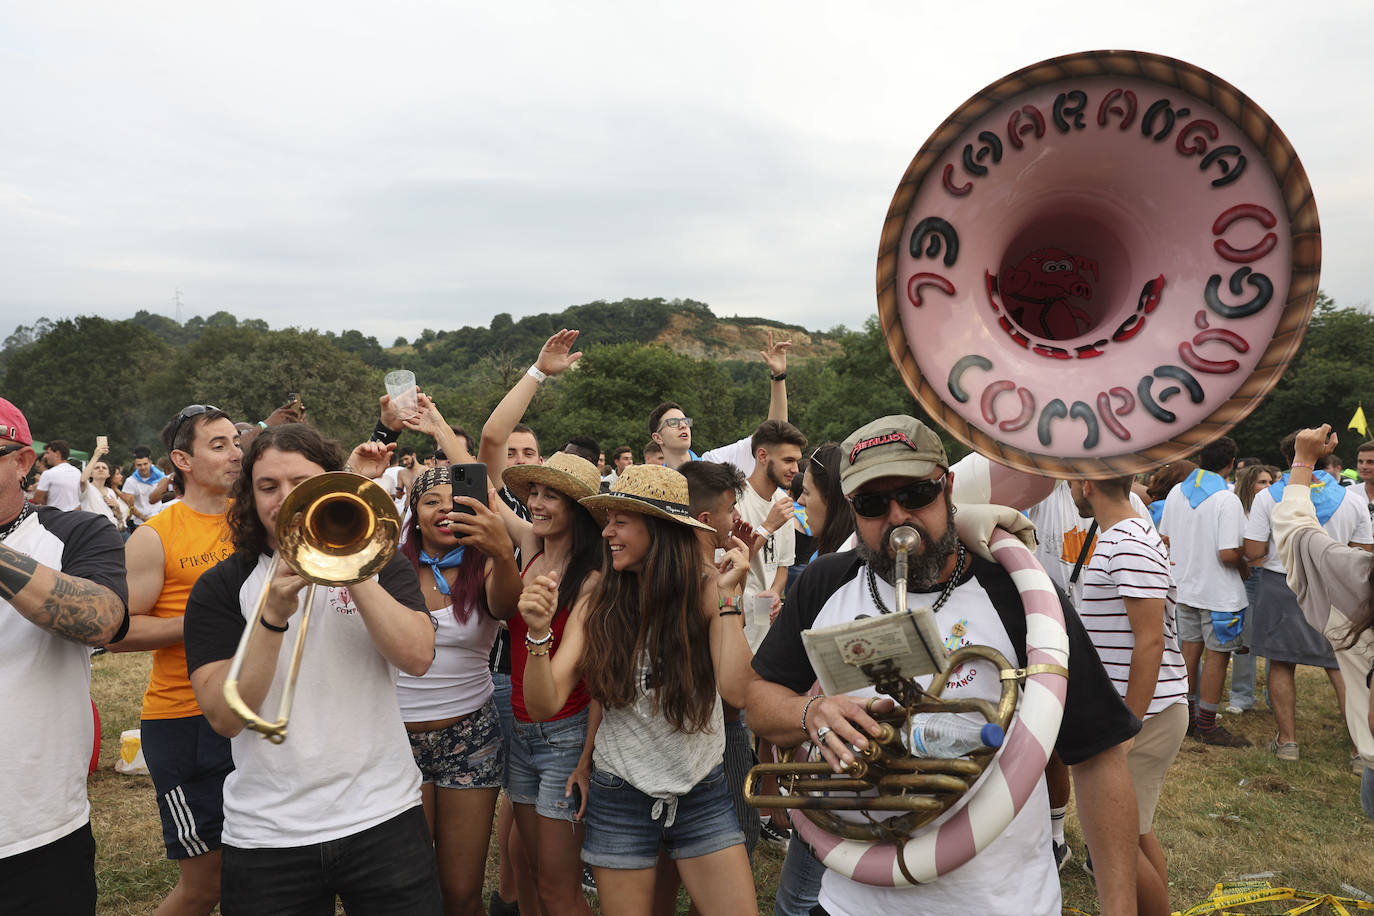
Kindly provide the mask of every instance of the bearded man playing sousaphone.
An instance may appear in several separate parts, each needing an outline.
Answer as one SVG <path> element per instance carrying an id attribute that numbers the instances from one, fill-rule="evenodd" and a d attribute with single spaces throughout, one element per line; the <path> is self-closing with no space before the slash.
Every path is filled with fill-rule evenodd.
<path id="1" fill-rule="evenodd" d="M 922 423 L 908 416 L 888 416 L 857 430 L 843 444 L 841 487 L 855 513 L 858 548 L 820 558 L 805 569 L 752 663 L 758 675 L 748 694 L 748 723 L 759 735 L 783 748 L 810 741 L 837 772 L 879 732 L 874 716 L 892 708 L 874 689 L 833 696 L 808 697 L 817 679 L 803 645 L 800 631 L 888 613 L 896 606 L 890 534 L 899 526 L 911 526 L 921 536 L 910 560 L 907 580 L 914 606 L 930 604 L 947 649 L 975 643 L 990 646 L 1018 665 L 1026 665 L 1027 626 L 1022 600 L 1009 573 L 979 548 L 991 531 L 976 532 L 975 516 L 987 519 L 988 513 L 967 511 L 956 529 L 952 473 L 940 438 Z M 1103 914 L 1136 912 L 1135 806 L 1124 750 L 1141 725 L 1120 700 L 1070 603 L 1060 594 L 1069 645 L 1068 688 L 1056 749 L 1072 769 L 1084 834 L 1091 851 Z M 1009 826 L 970 860 L 929 883 L 906 887 L 874 887 L 827 868 L 820 888 L 818 912 L 842 916 L 906 913 L 1059 914 L 1061 897 L 1050 835 L 1043 776 Z M 980 657 L 951 672 L 943 697 L 977 696 L 995 703 L 1001 690 L 997 666 Z"/>

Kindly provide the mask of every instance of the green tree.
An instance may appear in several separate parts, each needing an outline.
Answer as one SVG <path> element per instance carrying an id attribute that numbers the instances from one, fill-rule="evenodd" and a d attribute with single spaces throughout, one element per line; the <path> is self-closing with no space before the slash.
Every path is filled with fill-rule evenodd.
<path id="1" fill-rule="evenodd" d="M 113 322 L 92 315 L 54 322 L 46 333 L 12 355 L 4 372 L 4 395 L 24 411 L 35 437 L 41 440 L 65 438 L 79 449 L 89 450 L 97 435 L 108 435 L 115 459 L 126 459 L 134 445 L 152 441 L 156 422 L 146 375 L 169 359 L 172 349 L 145 328 L 129 322 Z"/>
<path id="2" fill-rule="evenodd" d="M 1295 429 L 1330 423 L 1342 437 L 1337 452 L 1346 467 L 1354 467 L 1357 446 L 1364 440 L 1355 431 L 1347 431 L 1344 426 L 1367 394 L 1374 409 L 1374 366 L 1368 355 L 1374 352 L 1374 316 L 1357 308 L 1340 307 L 1324 293 L 1318 294 L 1317 304 L 1298 353 L 1276 385 L 1252 414 L 1229 434 L 1237 441 L 1241 456 L 1255 455 L 1275 464 L 1282 463 L 1277 442 Z"/>

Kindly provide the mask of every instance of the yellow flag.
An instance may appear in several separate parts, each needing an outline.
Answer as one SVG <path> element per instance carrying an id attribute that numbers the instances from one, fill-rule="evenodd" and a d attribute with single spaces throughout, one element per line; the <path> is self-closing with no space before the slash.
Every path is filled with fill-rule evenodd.
<path id="1" fill-rule="evenodd" d="M 1363 436 L 1368 437 L 1368 425 L 1362 407 L 1362 402 L 1352 417 L 1347 427 L 1356 431 Z"/>

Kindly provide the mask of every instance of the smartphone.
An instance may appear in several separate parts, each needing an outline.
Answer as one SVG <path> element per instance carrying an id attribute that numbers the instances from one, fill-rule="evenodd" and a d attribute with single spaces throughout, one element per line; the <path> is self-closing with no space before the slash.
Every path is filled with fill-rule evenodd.
<path id="1" fill-rule="evenodd" d="M 108 450 L 108 437 L 105 435 L 100 435 L 96 437 L 96 444 L 98 449 Z"/>
<path id="2" fill-rule="evenodd" d="M 475 514 L 470 507 L 459 503 L 458 498 L 464 496 L 470 497 L 486 505 L 488 482 L 485 463 L 451 464 L 450 471 L 454 511 Z"/>
<path id="3" fill-rule="evenodd" d="M 286 407 L 293 403 L 299 400 L 299 394 L 296 392 L 289 392 L 287 396 L 286 403 Z"/>
<path id="4" fill-rule="evenodd" d="M 579 784 L 574 783 L 569 796 L 571 809 L 575 817 L 581 806 L 581 788 Z"/>

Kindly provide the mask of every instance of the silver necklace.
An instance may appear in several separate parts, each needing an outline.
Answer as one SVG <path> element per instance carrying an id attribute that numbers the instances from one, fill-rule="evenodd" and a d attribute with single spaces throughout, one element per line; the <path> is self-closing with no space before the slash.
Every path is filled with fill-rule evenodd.
<path id="1" fill-rule="evenodd" d="M 17 516 L 11 522 L 0 529 L 0 541 L 2 541 L 10 535 L 35 511 L 32 503 L 26 501 Z"/>
<path id="2" fill-rule="evenodd" d="M 966 554 L 965 546 L 960 542 L 958 546 L 956 564 L 954 571 L 938 598 L 930 609 L 932 613 L 937 612 L 948 599 L 959 582 L 964 569 Z M 876 577 L 872 568 L 868 566 L 867 575 L 870 596 L 880 613 L 885 615 L 893 612 L 885 604 L 879 595 L 876 586 Z"/>

